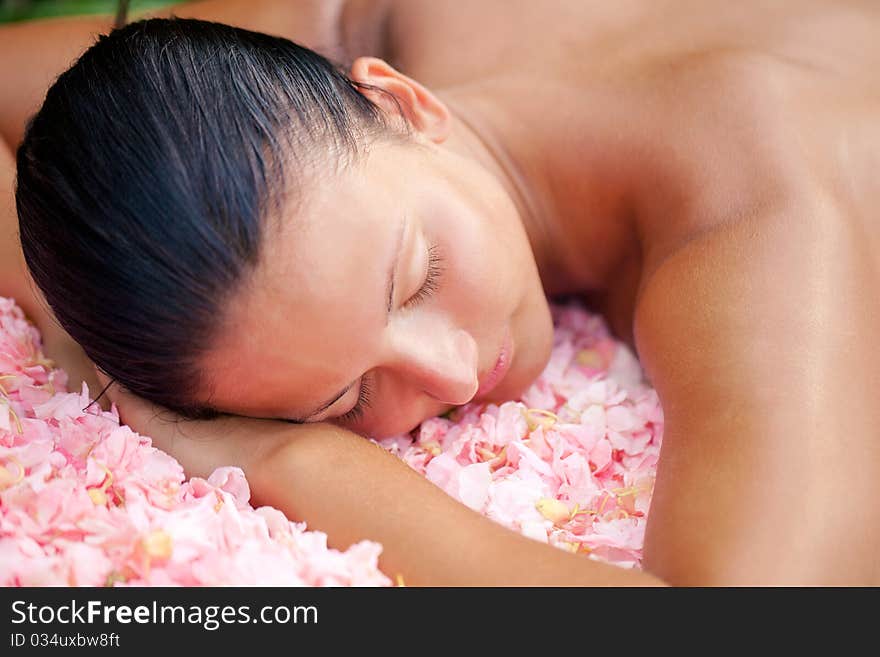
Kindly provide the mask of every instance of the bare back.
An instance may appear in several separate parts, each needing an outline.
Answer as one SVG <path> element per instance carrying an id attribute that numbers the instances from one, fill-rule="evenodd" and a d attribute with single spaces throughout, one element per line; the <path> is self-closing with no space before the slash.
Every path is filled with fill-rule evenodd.
<path id="1" fill-rule="evenodd" d="M 389 4 L 382 56 L 432 88 L 488 98 L 510 116 L 509 125 L 528 125 L 528 138 L 512 127 L 505 137 L 526 162 L 540 161 L 546 178 L 543 210 L 557 213 L 577 242 L 603 237 L 585 234 L 580 218 L 591 211 L 610 214 L 617 208 L 590 188 L 590 180 L 604 178 L 595 169 L 616 166 L 621 180 L 639 200 L 644 269 L 649 271 L 695 233 L 761 206 L 809 196 L 821 197 L 847 208 L 849 219 L 862 225 L 874 253 L 880 245 L 874 208 L 880 195 L 880 181 L 875 174 L 880 152 L 880 8 L 873 2 L 646 2 L 611 3 L 582 1 L 445 3 L 405 0 Z M 624 316 L 611 318 L 624 334 L 632 313 L 637 275 L 629 274 L 629 290 L 604 290 L 603 296 L 629 296 L 611 303 Z M 585 273 L 580 287 L 613 288 L 611 269 L 622 263 L 609 263 L 606 271 Z"/>

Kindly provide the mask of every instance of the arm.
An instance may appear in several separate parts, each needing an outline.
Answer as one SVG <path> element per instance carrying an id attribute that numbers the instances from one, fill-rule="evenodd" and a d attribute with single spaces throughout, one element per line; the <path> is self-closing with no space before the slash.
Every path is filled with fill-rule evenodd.
<path id="1" fill-rule="evenodd" d="M 0 26 L 0 137 L 15 149 L 21 141 L 26 121 L 38 108 L 47 90 L 54 78 L 70 66 L 82 51 L 86 49 L 99 34 L 112 28 L 112 18 L 102 16 L 51 19 Z"/>
<path id="2" fill-rule="evenodd" d="M 671 584 L 862 584 L 878 582 L 880 467 L 880 406 L 876 402 L 880 356 L 875 344 L 880 311 L 874 260 L 857 228 L 820 203 L 778 216 L 733 222 L 702 234 L 668 257 L 646 281 L 636 312 L 636 338 L 640 357 L 662 401 L 665 417 L 664 441 L 646 537 L 645 566 Z"/>
<path id="3" fill-rule="evenodd" d="M 189 474 L 207 477 L 216 466 L 237 465 L 247 473 L 255 504 L 273 505 L 292 519 L 307 521 L 309 528 L 327 532 L 329 546 L 344 549 L 358 540 L 371 539 L 384 545 L 379 567 L 393 579 L 400 573 L 407 585 L 481 586 L 497 585 L 634 586 L 663 584 L 648 573 L 623 569 L 574 555 L 516 534 L 460 504 L 394 456 L 360 436 L 327 423 L 296 425 L 277 421 L 229 416 L 202 422 L 179 422 L 166 410 L 151 405 L 114 385 L 110 390 L 123 422 L 142 434 L 152 436 L 155 445 L 173 454 Z"/>
<path id="4" fill-rule="evenodd" d="M 381 56 L 384 50 L 382 26 L 389 2 L 383 0 L 207 0 L 176 5 L 133 16 L 129 19 L 175 16 L 215 21 L 285 37 L 312 48 L 334 60 L 346 61 L 352 54 Z M 40 20 L 0 27 L 0 136 L 15 148 L 20 143 L 26 121 L 38 108 L 48 87 L 98 36 L 112 30 L 113 16 L 87 16 Z"/>
<path id="5" fill-rule="evenodd" d="M 15 166 L 11 150 L 0 138 L 0 296 L 13 298 L 41 332 L 44 353 L 68 374 L 68 382 L 71 390 L 80 390 L 82 380 L 87 382 L 92 391 L 98 386 L 92 364 L 80 346 L 73 341 L 54 319 L 42 294 L 29 275 L 20 245 L 17 219 L 14 204 L 14 185 Z"/>
<path id="6" fill-rule="evenodd" d="M 656 577 L 644 572 L 626 570 L 563 551 L 512 532 L 457 502 L 395 457 L 357 435 L 328 424 L 295 426 L 289 437 L 248 472 L 257 501 L 279 507 L 291 518 L 306 519 L 310 527 L 326 532 L 331 546 L 342 548 L 367 537 L 383 544 L 380 568 L 393 579 L 400 572 L 408 585 L 438 586 L 639 586 L 663 584 Z"/>
<path id="7" fill-rule="evenodd" d="M 28 317 L 34 319 L 42 309 L 37 306 L 37 299 L 33 291 L 35 287 L 29 277 L 20 245 L 14 195 L 15 163 L 11 150 L 4 141 L 0 138 L 0 296 L 11 297 L 17 301 Z"/>

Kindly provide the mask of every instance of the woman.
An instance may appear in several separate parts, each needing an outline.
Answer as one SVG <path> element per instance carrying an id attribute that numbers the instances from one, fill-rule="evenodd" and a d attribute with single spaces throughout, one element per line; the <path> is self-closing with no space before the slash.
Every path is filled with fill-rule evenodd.
<path id="1" fill-rule="evenodd" d="M 290 38 L 346 63 L 347 78 L 287 41 L 201 23 L 160 21 L 135 24 L 102 40 L 54 84 L 22 143 L 25 117 L 39 106 L 41 91 L 104 21 L 10 28 L 2 36 L 6 96 L 0 106 L 3 136 L 18 152 L 17 208 L 27 265 L 62 325 L 94 362 L 131 392 L 110 387 L 125 422 L 158 441 L 196 475 L 226 462 L 244 466 L 258 498 L 329 533 L 338 546 L 368 536 L 385 544 L 382 566 L 416 584 L 878 583 L 879 507 L 865 502 L 880 493 L 880 412 L 873 399 L 880 359 L 870 340 L 880 313 L 875 295 L 877 225 L 869 210 L 880 193 L 874 172 L 880 140 L 877 114 L 880 14 L 870 3 L 671 3 L 443 3 L 439 2 L 306 2 L 294 13 L 278 2 L 206 2 L 175 8 L 175 15 L 211 19 Z M 549 352 L 551 326 L 544 294 L 582 294 L 637 351 L 664 405 L 666 428 L 645 547 L 645 574 L 621 571 L 521 539 L 461 507 L 358 436 L 396 434 L 459 403 L 512 398 L 540 372 Z M 25 307 L 48 331 L 48 351 L 89 380 L 88 366 L 31 300 Z M 40 37 L 55 45 L 56 55 L 29 67 L 13 61 Z M 426 506 L 435 524 L 421 527 Z"/>

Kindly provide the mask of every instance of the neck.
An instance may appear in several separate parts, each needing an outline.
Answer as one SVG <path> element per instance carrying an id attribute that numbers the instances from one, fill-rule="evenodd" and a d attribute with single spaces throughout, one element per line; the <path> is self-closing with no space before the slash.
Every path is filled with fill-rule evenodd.
<path id="1" fill-rule="evenodd" d="M 592 148 L 588 156 L 582 156 L 576 143 L 558 144 L 560 132 L 546 120 L 532 122 L 511 116 L 481 95 L 476 98 L 449 91 L 442 96 L 454 117 L 452 132 L 447 142 L 449 148 L 474 158 L 494 174 L 516 205 L 532 248 L 546 293 L 550 296 L 586 292 L 600 292 L 611 287 L 624 263 L 630 263 L 639 250 L 635 218 L 634 180 L 621 172 L 630 173 L 632 167 L 623 165 L 624 156 L 609 145 L 598 150 L 595 135 L 583 142 Z"/>

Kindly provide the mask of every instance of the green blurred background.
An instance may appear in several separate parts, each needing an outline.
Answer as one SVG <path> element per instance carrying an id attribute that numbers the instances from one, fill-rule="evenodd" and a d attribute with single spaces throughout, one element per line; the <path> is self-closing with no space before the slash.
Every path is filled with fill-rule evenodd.
<path id="1" fill-rule="evenodd" d="M 81 14 L 105 14 L 116 15 L 118 0 L 0 0 L 0 23 L 58 16 Z M 176 4 L 180 0 L 129 0 L 129 15 L 138 11 Z"/>

